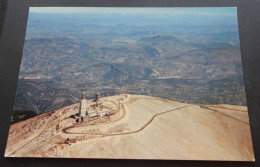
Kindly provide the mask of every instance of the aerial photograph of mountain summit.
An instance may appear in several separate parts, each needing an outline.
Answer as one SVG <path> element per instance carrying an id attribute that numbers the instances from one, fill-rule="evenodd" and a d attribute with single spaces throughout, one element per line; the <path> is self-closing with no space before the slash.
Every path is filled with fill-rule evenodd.
<path id="1" fill-rule="evenodd" d="M 118 8 L 104 7 L 30 7 L 23 52 L 13 109 L 7 146 L 5 156 L 10 157 L 104 158 L 129 159 L 219 160 L 240 161 L 254 161 L 254 154 L 252 145 L 245 91 L 238 30 L 237 9 L 233 7 L 175 8 L 122 7 Z"/>

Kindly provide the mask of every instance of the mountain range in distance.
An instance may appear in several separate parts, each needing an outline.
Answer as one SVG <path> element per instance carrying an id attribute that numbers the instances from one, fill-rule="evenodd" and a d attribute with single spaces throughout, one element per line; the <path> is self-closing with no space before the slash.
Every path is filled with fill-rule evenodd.
<path id="1" fill-rule="evenodd" d="M 207 25 L 169 24 L 168 26 L 152 23 L 130 25 L 125 23 L 115 24 L 105 24 L 105 22 L 96 25 L 91 22 L 76 22 L 72 19 L 68 20 L 65 16 L 56 16 L 52 19 L 46 15 L 32 14 L 29 19 L 16 96 L 14 110 L 28 110 L 42 113 L 74 103 L 79 99 L 82 88 L 86 84 L 87 98 L 94 98 L 96 93 L 100 92 L 102 96 L 108 96 L 125 93 L 148 95 L 187 103 L 206 104 L 221 104 L 246 105 L 238 32 L 236 24 L 224 24 L 220 22 L 216 25 Z"/>

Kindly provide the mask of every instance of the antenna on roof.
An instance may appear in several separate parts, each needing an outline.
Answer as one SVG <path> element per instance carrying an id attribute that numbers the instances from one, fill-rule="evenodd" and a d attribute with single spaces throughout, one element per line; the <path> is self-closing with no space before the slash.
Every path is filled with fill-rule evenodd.
<path id="1" fill-rule="evenodd" d="M 82 95 L 81 99 L 85 99 L 85 95 L 86 85 L 85 83 L 82 88 Z"/>

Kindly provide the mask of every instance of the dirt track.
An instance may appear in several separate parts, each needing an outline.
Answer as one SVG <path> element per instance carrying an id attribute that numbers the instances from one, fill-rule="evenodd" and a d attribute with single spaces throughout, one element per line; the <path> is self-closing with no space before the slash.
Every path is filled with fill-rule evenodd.
<path id="1" fill-rule="evenodd" d="M 155 118 L 156 117 L 163 114 L 174 111 L 180 109 L 190 106 L 191 105 L 188 105 L 181 107 L 170 110 L 168 110 L 164 112 L 159 113 L 154 115 L 144 126 L 137 130 L 129 132 L 121 133 L 108 134 L 102 133 L 75 133 L 67 132 L 67 130 L 77 127 L 76 125 L 75 125 L 62 129 L 62 132 L 66 134 L 83 134 L 96 135 L 109 136 L 124 135 L 130 134 L 137 133 L 145 129 Z"/>
<path id="2" fill-rule="evenodd" d="M 206 109 L 216 112 L 225 116 L 233 119 L 248 125 L 250 124 L 239 119 L 235 118 L 231 116 L 218 111 L 219 110 L 212 109 L 204 105 L 199 105 L 200 107 Z M 242 110 L 228 109 L 231 110 L 238 111 L 242 111 Z"/>

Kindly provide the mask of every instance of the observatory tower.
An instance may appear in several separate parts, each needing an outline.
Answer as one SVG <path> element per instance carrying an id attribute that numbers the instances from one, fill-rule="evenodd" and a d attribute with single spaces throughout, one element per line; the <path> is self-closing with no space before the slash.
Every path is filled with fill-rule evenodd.
<path id="1" fill-rule="evenodd" d="M 85 97 L 85 90 L 83 90 L 81 100 L 80 98 L 80 103 L 79 114 L 81 117 L 85 117 L 87 113 L 87 101 Z"/>

